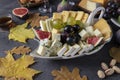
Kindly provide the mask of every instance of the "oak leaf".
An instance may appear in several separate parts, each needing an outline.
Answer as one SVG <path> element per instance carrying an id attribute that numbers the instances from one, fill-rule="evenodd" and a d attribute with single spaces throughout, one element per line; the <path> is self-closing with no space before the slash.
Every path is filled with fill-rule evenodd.
<path id="1" fill-rule="evenodd" d="M 31 51 L 30 47 L 22 46 L 18 46 L 20 47 L 15 47 L 12 49 L 4 52 L 9 53 L 10 52 L 11 54 L 15 54 L 13 53 L 18 54 L 26 54 L 30 52 L 31 52 Z"/>
<path id="2" fill-rule="evenodd" d="M 13 39 L 13 40 L 21 42 L 26 43 L 26 40 L 29 39 L 33 39 L 35 36 L 32 30 L 33 29 L 27 29 L 28 23 L 27 22 L 21 25 L 17 25 L 17 26 L 10 29 L 9 39 Z"/>
<path id="3" fill-rule="evenodd" d="M 79 73 L 79 69 L 78 68 L 74 68 L 72 72 L 70 72 L 68 68 L 64 66 L 62 66 L 59 72 L 59 70 L 54 70 L 52 71 L 52 75 L 56 77 L 55 78 L 54 80 L 87 80 L 87 76 L 85 76 L 81 77 Z"/>
<path id="4" fill-rule="evenodd" d="M 33 80 L 32 77 L 36 74 L 40 73 L 40 71 L 35 70 L 31 68 L 28 67 L 33 64 L 35 62 L 33 57 L 32 57 L 28 55 L 24 55 L 21 57 L 15 60 L 13 56 L 11 55 L 13 54 L 8 53 L 6 57 L 4 58 L 0 58 L 0 76 L 5 77 L 6 80 L 11 80 L 13 77 L 13 80 L 14 80 L 14 78 L 17 80 L 23 78 L 21 79 L 29 80 Z"/>

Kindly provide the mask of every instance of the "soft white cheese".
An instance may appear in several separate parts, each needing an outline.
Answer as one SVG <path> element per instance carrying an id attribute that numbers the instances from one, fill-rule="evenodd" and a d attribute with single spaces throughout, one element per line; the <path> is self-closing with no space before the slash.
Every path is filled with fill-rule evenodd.
<path id="1" fill-rule="evenodd" d="M 79 50 L 80 52 L 81 47 L 77 44 L 76 43 L 73 47 L 76 49 L 71 53 L 71 56 L 74 56 Z"/>
<path id="2" fill-rule="evenodd" d="M 73 46 L 69 46 L 69 50 L 63 55 L 66 56 L 70 56 L 71 54 L 75 49 Z"/>
<path id="3" fill-rule="evenodd" d="M 85 28 L 88 33 L 92 36 L 94 34 L 93 31 L 94 31 L 92 26 L 89 26 Z"/>
<path id="4" fill-rule="evenodd" d="M 57 52 L 57 54 L 59 57 L 63 56 L 63 55 L 68 49 L 68 45 L 66 44 L 64 44 L 62 48 Z"/>
<path id="5" fill-rule="evenodd" d="M 56 40 L 55 39 L 59 41 L 61 40 L 61 36 L 60 33 L 52 33 L 52 41 Z"/>
<path id="6" fill-rule="evenodd" d="M 40 26 L 42 31 L 47 31 L 46 24 L 46 22 L 42 20 L 40 20 Z"/>
<path id="7" fill-rule="evenodd" d="M 95 36 L 101 37 L 102 35 L 102 33 L 97 29 L 96 28 L 94 32 L 93 32 Z"/>
<path id="8" fill-rule="evenodd" d="M 79 34 L 80 35 L 82 40 L 84 40 L 90 35 L 86 32 L 87 31 L 83 29 Z"/>

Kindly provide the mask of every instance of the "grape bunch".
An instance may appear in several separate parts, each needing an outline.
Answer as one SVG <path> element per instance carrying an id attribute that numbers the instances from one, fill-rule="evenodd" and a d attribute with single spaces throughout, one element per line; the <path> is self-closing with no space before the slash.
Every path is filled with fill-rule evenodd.
<path id="1" fill-rule="evenodd" d="M 103 16 L 103 18 L 107 19 L 107 20 L 111 18 L 118 18 L 118 17 L 120 14 L 120 3 L 110 0 L 110 2 L 109 0 L 106 6 L 105 13 Z"/>
<path id="2" fill-rule="evenodd" d="M 63 44 L 66 43 L 69 45 L 72 45 L 70 46 L 74 45 L 74 44 L 79 42 L 81 38 L 79 34 L 80 29 L 81 30 L 79 25 L 76 24 L 72 26 L 70 25 L 66 25 L 64 28 L 64 30 L 61 34 L 61 41 Z"/>

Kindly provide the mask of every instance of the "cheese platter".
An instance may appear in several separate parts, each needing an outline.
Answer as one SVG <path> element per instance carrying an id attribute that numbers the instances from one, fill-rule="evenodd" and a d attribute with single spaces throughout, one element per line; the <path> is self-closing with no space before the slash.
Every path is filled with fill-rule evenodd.
<path id="1" fill-rule="evenodd" d="M 101 49 L 102 49 L 104 45 L 110 41 L 112 37 L 112 31 L 107 21 L 102 18 L 103 15 L 105 10 L 103 7 L 99 7 L 89 14 L 82 11 L 64 11 L 60 13 L 53 13 L 53 17 L 40 22 L 41 29 L 36 30 L 36 29 L 33 28 L 33 32 L 34 32 L 37 38 L 36 41 L 38 41 L 39 46 L 34 51 L 30 53 L 31 56 L 39 58 L 55 60 L 62 59 L 71 59 L 87 55 L 95 54 L 97 52 Z M 99 12 L 101 11 L 99 18 L 97 19 L 94 18 L 97 13 Z M 61 21 L 62 19 L 62 23 Z M 63 17 L 60 17 L 61 16 Z"/>

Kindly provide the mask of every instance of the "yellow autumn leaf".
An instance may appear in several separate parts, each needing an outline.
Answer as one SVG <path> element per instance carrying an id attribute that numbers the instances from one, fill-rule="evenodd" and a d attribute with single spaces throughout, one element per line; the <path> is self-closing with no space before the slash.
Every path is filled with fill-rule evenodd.
<path id="1" fill-rule="evenodd" d="M 29 29 L 25 28 L 29 25 L 28 24 L 27 22 L 21 25 L 17 25 L 17 26 L 10 29 L 9 39 L 13 39 L 13 40 L 25 43 L 27 39 L 33 39 L 35 36 L 32 30 L 33 29 Z"/>
<path id="2" fill-rule="evenodd" d="M 13 77 L 18 78 L 24 78 L 26 80 L 33 80 L 32 77 L 36 74 L 40 73 L 40 71 L 35 70 L 31 68 L 28 67 L 33 64 L 35 62 L 33 57 L 32 57 L 28 55 L 24 55 L 18 59 L 16 61 L 13 57 L 12 54 L 8 53 L 6 57 L 4 58 L 0 58 L 0 76 L 7 78 L 13 78 L 11 77 L 15 78 Z"/>

